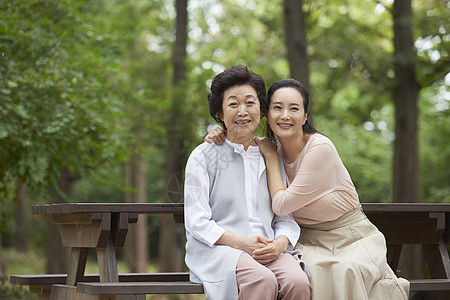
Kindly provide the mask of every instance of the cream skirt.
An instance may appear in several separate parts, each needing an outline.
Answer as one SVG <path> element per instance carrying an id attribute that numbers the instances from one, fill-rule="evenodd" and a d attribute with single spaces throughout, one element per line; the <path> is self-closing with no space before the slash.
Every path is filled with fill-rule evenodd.
<path id="1" fill-rule="evenodd" d="M 311 273 L 312 296 L 313 300 L 335 300 L 392 299 L 408 299 L 409 291 L 409 281 L 397 277 L 387 263 L 386 254 L 386 243 L 383 235 L 367 218 L 362 209 L 358 208 L 333 221 L 314 225 L 301 225 L 301 235 L 295 249 L 301 249 L 303 253 L 302 259 Z"/>

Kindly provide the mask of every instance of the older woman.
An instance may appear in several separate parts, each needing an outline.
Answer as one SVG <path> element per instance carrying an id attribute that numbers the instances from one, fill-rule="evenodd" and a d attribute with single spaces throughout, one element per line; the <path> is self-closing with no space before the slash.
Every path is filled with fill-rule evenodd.
<path id="1" fill-rule="evenodd" d="M 212 80 L 211 93 L 208 98 L 210 114 L 227 129 L 227 138 L 223 146 L 207 143 L 203 143 L 193 150 L 186 165 L 185 188 L 185 222 L 187 239 L 186 250 L 186 263 L 191 272 L 191 281 L 203 283 L 207 299 L 310 299 L 311 289 L 307 277 L 295 259 L 285 252 L 295 245 L 299 235 L 299 228 L 290 214 L 282 217 L 274 216 L 271 207 L 271 201 L 267 183 L 265 163 L 253 136 L 261 118 L 266 112 L 268 106 L 263 78 L 242 66 L 235 66 L 220 73 Z"/>

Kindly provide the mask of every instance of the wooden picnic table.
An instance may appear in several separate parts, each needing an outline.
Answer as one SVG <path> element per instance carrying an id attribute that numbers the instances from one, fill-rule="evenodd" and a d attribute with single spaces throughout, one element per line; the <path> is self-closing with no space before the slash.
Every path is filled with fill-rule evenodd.
<path id="1" fill-rule="evenodd" d="M 96 248 L 99 270 L 100 282 L 105 283 L 119 282 L 115 249 L 123 246 L 128 229 L 128 224 L 137 222 L 138 214 L 173 214 L 180 222 L 183 217 L 183 203 L 63 203 L 32 206 L 32 214 L 50 215 L 54 224 L 59 224 L 63 245 L 70 248 L 69 268 L 65 287 L 60 285 L 56 291 L 62 299 L 68 297 L 68 293 L 73 293 L 77 283 L 83 281 L 88 248 Z M 426 262 L 432 278 L 439 278 L 450 279 L 450 268 L 448 249 L 450 232 L 450 204 L 386 203 L 363 203 L 363 210 L 369 218 L 385 235 L 388 246 L 388 260 L 392 268 L 396 271 L 403 244 L 418 244 L 423 246 Z"/>
<path id="2" fill-rule="evenodd" d="M 74 288 L 78 282 L 83 281 L 88 250 L 90 248 L 96 248 L 100 282 L 105 283 L 119 282 L 115 248 L 123 247 L 130 223 L 136 223 L 140 213 L 147 214 L 174 214 L 180 218 L 183 213 L 183 204 L 145 203 L 62 203 L 58 204 L 37 205 L 32 207 L 32 214 L 38 214 L 49 215 L 53 223 L 59 224 L 61 237 L 63 246 L 70 248 L 69 264 L 66 284 L 52 287 L 52 299 L 70 299 L 75 292 Z"/>
<path id="3" fill-rule="evenodd" d="M 425 261 L 429 271 L 431 278 L 441 278 L 450 279 L 450 268 L 449 253 L 446 246 L 450 244 L 450 203 L 362 203 L 364 212 L 368 217 L 379 229 L 385 236 L 388 247 L 388 261 L 393 270 L 397 272 L 397 268 L 403 246 L 408 244 L 421 245 L 423 249 Z"/>

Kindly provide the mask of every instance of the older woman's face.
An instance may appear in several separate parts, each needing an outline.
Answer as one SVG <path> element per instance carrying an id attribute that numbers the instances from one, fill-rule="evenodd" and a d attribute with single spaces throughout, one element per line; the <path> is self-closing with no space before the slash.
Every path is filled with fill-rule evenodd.
<path id="1" fill-rule="evenodd" d="M 224 93 L 222 105 L 222 112 L 218 115 L 224 123 L 227 129 L 227 137 L 230 137 L 234 135 L 247 135 L 253 138 L 253 134 L 257 127 L 260 121 L 260 103 L 255 89 L 249 85 L 240 85 L 228 88 Z"/>

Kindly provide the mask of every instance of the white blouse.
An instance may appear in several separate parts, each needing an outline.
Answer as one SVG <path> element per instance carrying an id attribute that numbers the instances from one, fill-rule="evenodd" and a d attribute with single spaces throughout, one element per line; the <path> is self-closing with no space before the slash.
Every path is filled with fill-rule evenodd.
<path id="1" fill-rule="evenodd" d="M 185 224 L 186 230 L 198 240 L 213 248 L 216 242 L 223 234 L 225 230 L 214 222 L 211 218 L 211 209 L 209 205 L 209 191 L 210 183 L 206 165 L 201 152 L 194 149 L 189 160 L 197 162 L 186 165 L 186 176 L 191 176 L 195 174 L 195 180 L 188 180 L 196 184 L 186 184 L 184 188 L 184 196 L 195 198 L 196 207 L 188 206 L 184 209 L 189 211 L 185 215 Z M 241 155 L 244 163 L 245 185 L 245 200 L 247 204 L 249 214 L 248 219 L 250 226 L 251 235 L 267 236 L 260 215 L 257 197 L 257 191 L 259 183 L 259 169 L 261 166 L 262 155 L 257 146 L 251 146 L 245 151 L 243 145 L 234 143 L 226 139 L 225 142 L 232 146 L 235 152 Z M 299 237 L 299 228 L 290 214 L 285 216 L 274 216 L 277 221 L 288 221 L 286 222 L 274 222 L 275 239 L 279 236 L 284 235 L 289 239 L 290 243 L 288 250 L 293 249 Z"/>

